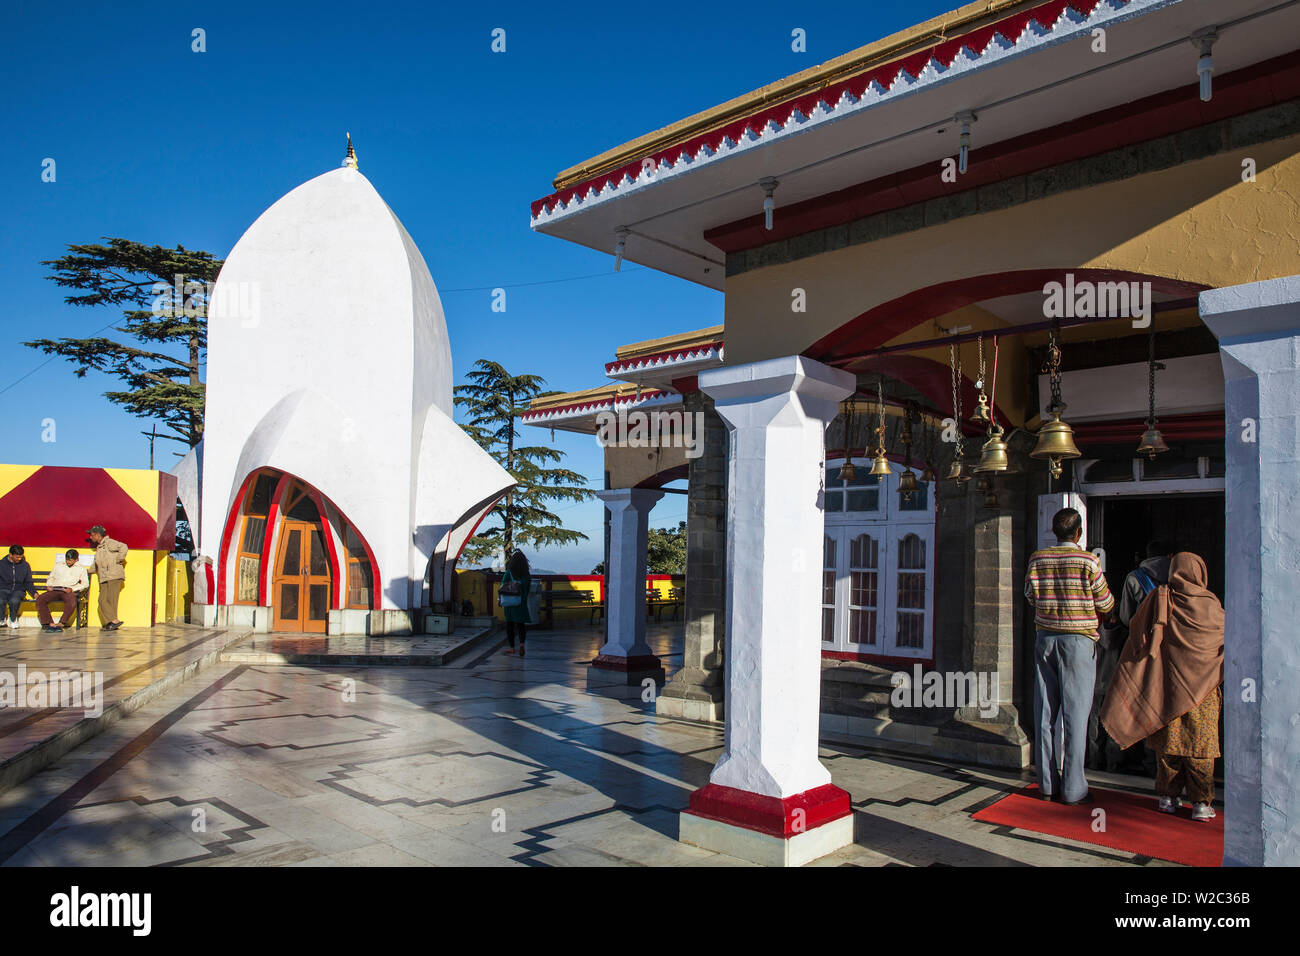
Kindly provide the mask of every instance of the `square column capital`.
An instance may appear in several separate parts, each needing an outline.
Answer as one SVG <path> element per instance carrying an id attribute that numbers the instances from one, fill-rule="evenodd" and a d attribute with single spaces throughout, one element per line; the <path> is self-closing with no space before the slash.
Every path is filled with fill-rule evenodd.
<path id="1" fill-rule="evenodd" d="M 807 417 L 830 421 L 838 411 L 838 402 L 856 389 L 856 376 L 800 355 L 792 355 L 734 366 L 726 366 L 701 372 L 698 379 L 700 389 L 714 399 L 717 412 L 734 428 L 738 423 L 733 407 L 752 405 L 783 397 L 797 400 Z"/>
<path id="2" fill-rule="evenodd" d="M 627 488 L 596 491 L 596 496 L 602 500 L 607 510 L 613 513 L 621 512 L 630 508 L 640 513 L 648 513 L 656 503 L 664 497 L 665 492 L 657 489 Z"/>

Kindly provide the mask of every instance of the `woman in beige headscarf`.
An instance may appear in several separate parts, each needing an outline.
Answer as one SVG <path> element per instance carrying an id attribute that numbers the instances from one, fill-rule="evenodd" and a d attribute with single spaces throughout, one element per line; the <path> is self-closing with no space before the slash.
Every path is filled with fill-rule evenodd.
<path id="1" fill-rule="evenodd" d="M 1206 588 L 1208 577 L 1205 561 L 1191 552 L 1178 552 L 1170 561 L 1169 583 L 1152 590 L 1132 618 L 1129 637 L 1102 708 L 1101 721 L 1112 738 L 1123 749 L 1145 738 L 1157 756 L 1156 790 L 1161 811 L 1175 813 L 1184 788 L 1193 804 L 1193 819 L 1208 820 L 1214 817 L 1214 759 L 1220 755 L 1218 727 L 1223 676 L 1224 610 L 1216 596 Z"/>

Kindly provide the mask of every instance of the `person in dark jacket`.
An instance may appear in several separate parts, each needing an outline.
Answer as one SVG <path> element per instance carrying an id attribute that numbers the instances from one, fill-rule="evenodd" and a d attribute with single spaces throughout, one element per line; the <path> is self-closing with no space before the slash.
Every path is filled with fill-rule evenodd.
<path id="1" fill-rule="evenodd" d="M 1105 646 L 1100 649 L 1093 707 L 1089 722 L 1089 765 L 1106 771 L 1127 770 L 1132 772 L 1155 774 L 1155 757 L 1141 742 L 1124 752 L 1109 738 L 1100 722 L 1101 707 L 1109 688 L 1114 672 L 1128 640 L 1130 622 L 1147 595 L 1157 587 L 1168 583 L 1172 548 L 1162 540 L 1152 540 L 1146 546 L 1146 558 L 1126 577 L 1115 608 L 1107 620 L 1109 629 Z"/>
<path id="2" fill-rule="evenodd" d="M 511 596 L 502 591 L 508 645 L 507 654 L 514 654 L 516 635 L 518 639 L 518 653 L 521 657 L 525 656 L 526 625 L 531 623 L 528 601 L 531 583 L 530 563 L 521 551 L 515 550 L 502 577 L 503 587 L 509 582 L 518 588 L 518 603 L 505 604 L 505 600 L 511 600 Z"/>
<path id="3" fill-rule="evenodd" d="M 30 566 L 24 557 L 24 549 L 18 545 L 12 545 L 6 558 L 0 562 L 0 603 L 5 613 L 7 627 L 17 628 L 20 615 L 20 606 L 26 594 L 30 594 L 34 600 L 38 595 Z"/>

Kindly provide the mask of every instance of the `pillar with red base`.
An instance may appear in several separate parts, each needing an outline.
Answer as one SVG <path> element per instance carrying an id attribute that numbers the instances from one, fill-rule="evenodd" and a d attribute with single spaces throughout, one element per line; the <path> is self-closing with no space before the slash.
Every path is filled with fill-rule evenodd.
<path id="1" fill-rule="evenodd" d="M 825 427 L 837 413 L 839 401 L 855 390 L 855 376 L 798 355 L 702 372 L 698 381 L 728 426 L 730 439 L 727 517 L 727 584 L 725 749 L 706 786 L 691 796 L 689 809 L 680 816 L 680 840 L 767 865 L 799 865 L 853 843 L 853 819 L 848 793 L 833 785 L 829 773 L 818 759 L 820 684 L 820 621 L 823 529 L 822 478 Z"/>
<path id="2" fill-rule="evenodd" d="M 646 595 L 645 578 L 649 512 L 665 493 L 652 489 L 624 488 L 597 492 L 609 513 L 610 537 L 606 601 L 607 640 L 588 670 L 587 689 L 623 696 L 633 687 L 638 695 L 646 678 L 662 686 L 666 674 L 659 659 L 653 654 L 645 639 Z"/>

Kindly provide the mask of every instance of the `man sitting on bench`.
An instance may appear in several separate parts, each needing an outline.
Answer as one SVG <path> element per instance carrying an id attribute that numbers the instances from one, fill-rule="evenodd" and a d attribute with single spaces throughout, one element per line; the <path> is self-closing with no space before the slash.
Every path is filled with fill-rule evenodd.
<path id="1" fill-rule="evenodd" d="M 90 586 L 86 569 L 78 564 L 79 553 L 74 549 L 69 549 L 65 554 L 63 562 L 57 562 L 49 575 L 46 583 L 47 589 L 36 598 L 36 606 L 41 625 L 46 633 L 58 633 L 75 620 L 80 595 Z M 63 607 L 63 615 L 58 625 L 54 625 L 49 604 L 61 600 Z"/>

